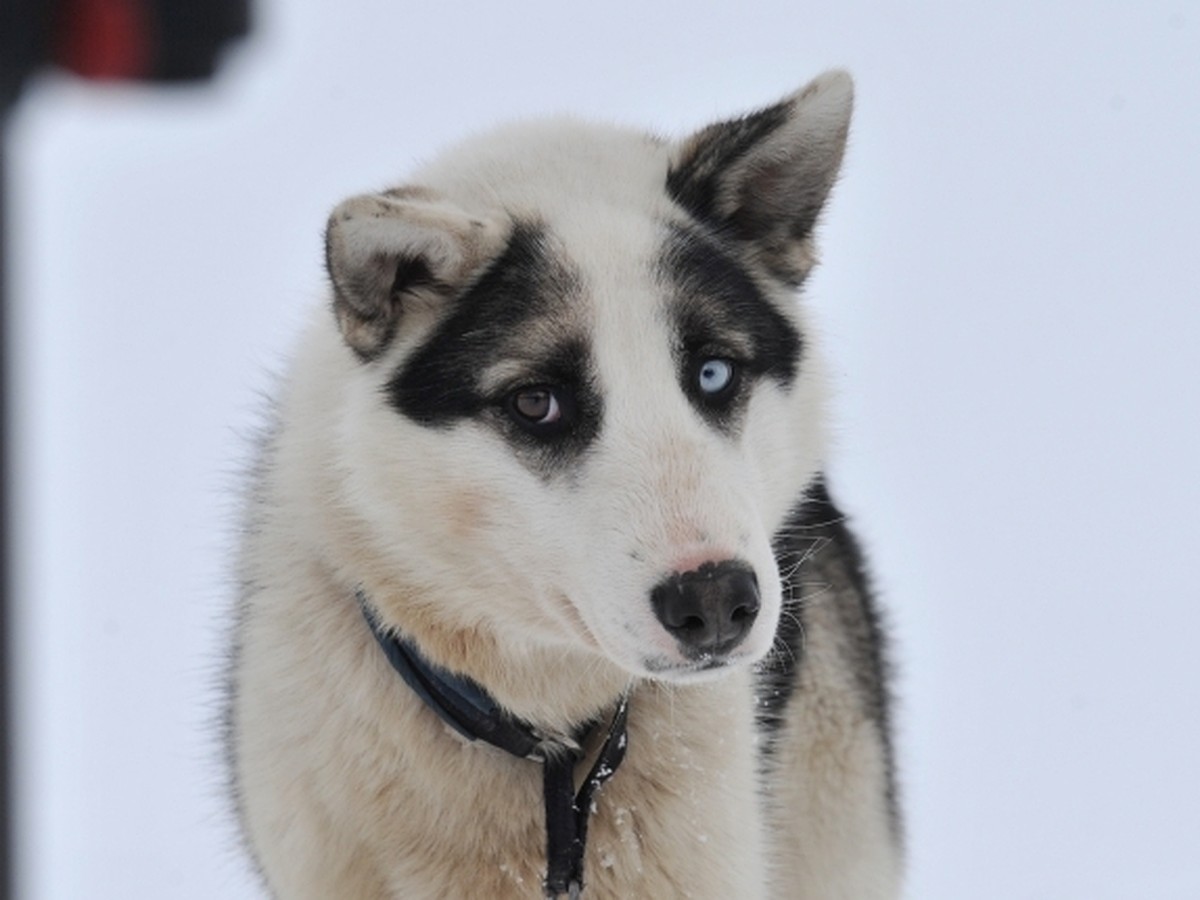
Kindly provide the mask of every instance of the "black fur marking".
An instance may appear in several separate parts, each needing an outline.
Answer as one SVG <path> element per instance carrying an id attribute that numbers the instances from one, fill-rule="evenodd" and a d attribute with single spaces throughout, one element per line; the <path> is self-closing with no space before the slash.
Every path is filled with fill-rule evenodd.
<path id="1" fill-rule="evenodd" d="M 571 306 L 581 293 L 580 280 L 567 261 L 553 251 L 545 231 L 537 224 L 517 223 L 505 251 L 452 304 L 449 312 L 432 333 L 391 378 L 386 389 L 390 403 L 404 415 L 428 427 L 443 428 L 471 418 L 486 421 L 506 437 L 533 467 L 546 475 L 584 451 L 599 433 L 602 407 L 587 346 Z M 570 402 L 571 427 L 541 432 L 524 427 L 513 419 L 510 400 L 515 391 L 539 386 L 553 388 Z M 518 373 L 500 387 L 483 385 L 480 379 L 487 369 L 503 361 Z"/>
<path id="2" fill-rule="evenodd" d="M 671 197 L 696 218 L 718 228 L 726 227 L 726 218 L 733 210 L 719 210 L 718 205 L 722 181 L 729 168 L 788 120 L 791 103 L 783 102 L 738 119 L 712 125 L 699 132 L 688 145 L 685 155 L 668 173 L 667 190 Z"/>
<path id="3" fill-rule="evenodd" d="M 891 735 L 891 699 L 888 688 L 891 670 L 886 651 L 886 638 L 874 600 L 861 548 L 832 499 L 823 480 L 816 482 L 773 541 L 778 566 L 785 576 L 784 607 L 773 650 L 759 668 L 758 718 L 767 740 L 763 743 L 768 754 L 772 750 L 776 728 L 781 724 L 804 663 L 804 636 L 808 609 L 813 603 L 832 604 L 836 611 L 848 667 L 855 673 L 859 699 L 867 716 L 874 721 L 882 740 L 886 763 L 887 801 L 894 832 L 899 833 L 900 824 Z"/>
<path id="4" fill-rule="evenodd" d="M 401 258 L 397 260 L 395 277 L 391 289 L 391 297 L 397 297 L 402 294 L 420 287 L 426 287 L 433 286 L 437 283 L 427 261 L 422 257 Z"/>
<path id="5" fill-rule="evenodd" d="M 728 431 L 735 431 L 748 394 L 749 382 L 756 378 L 770 377 L 786 388 L 795 380 L 802 347 L 801 337 L 794 325 L 776 308 L 733 254 L 727 251 L 718 239 L 695 227 L 670 224 L 659 267 L 674 296 L 670 308 L 678 343 L 681 385 L 696 409 L 716 426 Z M 718 395 L 705 394 L 699 387 L 698 370 L 706 360 L 716 358 L 731 361 L 735 367 L 734 382 Z"/>

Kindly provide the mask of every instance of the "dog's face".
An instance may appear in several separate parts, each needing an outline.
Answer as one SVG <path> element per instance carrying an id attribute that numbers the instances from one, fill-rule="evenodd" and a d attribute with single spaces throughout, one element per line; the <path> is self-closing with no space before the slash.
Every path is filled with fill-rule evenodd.
<path id="1" fill-rule="evenodd" d="M 819 368 L 793 292 L 812 264 L 811 230 L 840 164 L 851 104 L 849 79 L 833 73 L 766 111 L 710 127 L 679 145 L 617 130 L 562 122 L 506 130 L 474 141 L 418 175 L 414 185 L 346 201 L 334 211 L 326 237 L 341 336 L 358 358 L 336 434 L 346 469 L 340 503 L 352 510 L 390 566 L 437 603 L 437 614 L 451 627 L 491 628 L 510 644 L 563 644 L 599 654 L 632 673 L 680 681 L 760 658 L 772 644 L 781 604 L 781 583 L 770 541 L 820 463 L 822 428 Z"/>

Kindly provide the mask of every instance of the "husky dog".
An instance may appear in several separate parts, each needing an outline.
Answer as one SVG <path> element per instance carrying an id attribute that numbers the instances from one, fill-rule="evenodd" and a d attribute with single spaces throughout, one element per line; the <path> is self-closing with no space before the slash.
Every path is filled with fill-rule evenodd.
<path id="1" fill-rule="evenodd" d="M 681 142 L 563 119 L 501 129 L 459 146 L 396 187 L 346 200 L 331 213 L 326 242 L 331 301 L 306 331 L 284 383 L 248 498 L 229 724 L 237 802 L 249 846 L 277 898 L 527 898 L 565 894 L 590 898 L 894 898 L 902 869 L 880 633 L 854 541 L 825 489 L 822 359 L 795 294 L 814 264 L 813 229 L 839 170 L 853 102 L 850 77 L 832 71 L 769 108 L 706 127 Z"/>

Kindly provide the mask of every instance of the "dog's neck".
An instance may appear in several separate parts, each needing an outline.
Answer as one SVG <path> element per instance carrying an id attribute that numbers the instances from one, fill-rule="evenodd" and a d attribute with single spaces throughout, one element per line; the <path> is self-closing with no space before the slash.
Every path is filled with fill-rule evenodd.
<path id="1" fill-rule="evenodd" d="M 457 625 L 447 621 L 436 606 L 418 592 L 408 592 L 392 584 L 364 590 L 384 634 L 402 634 L 432 664 L 483 686 L 503 710 L 549 734 L 571 734 L 580 724 L 609 715 L 619 697 L 631 690 L 631 675 L 594 653 L 561 645 L 530 642 L 526 633 L 524 643 L 509 639 L 492 628 Z"/>
<path id="2" fill-rule="evenodd" d="M 454 730 L 470 741 L 481 739 L 515 756 L 543 761 L 565 752 L 580 752 L 579 742 L 595 722 L 581 723 L 569 733 L 547 731 L 507 713 L 500 704 L 484 687 L 467 677 L 453 673 L 426 658 L 414 642 L 402 633 L 386 630 L 365 594 L 359 589 L 357 597 L 367 624 L 388 661 L 409 687 Z"/>
<path id="3" fill-rule="evenodd" d="M 407 685 L 450 726 L 469 740 L 482 740 L 513 755 L 543 764 L 543 795 L 547 840 L 547 866 L 543 885 L 546 898 L 579 898 L 583 888 L 583 865 L 588 824 L 596 793 L 615 773 L 626 755 L 628 694 L 621 696 L 596 760 L 576 794 L 574 772 L 576 763 L 584 756 L 580 742 L 597 722 L 580 723 L 571 734 L 551 734 L 508 714 L 482 686 L 469 679 L 450 672 L 427 660 L 415 645 L 402 634 L 386 632 L 362 589 L 355 592 L 367 625 L 389 662 Z"/>

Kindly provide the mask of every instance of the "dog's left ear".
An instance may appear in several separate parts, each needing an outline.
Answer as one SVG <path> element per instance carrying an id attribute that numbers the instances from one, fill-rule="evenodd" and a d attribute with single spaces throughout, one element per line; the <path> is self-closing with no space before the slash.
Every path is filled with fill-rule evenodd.
<path id="1" fill-rule="evenodd" d="M 846 72 L 833 70 L 824 74 L 778 104 L 735 120 L 709 125 L 676 147 L 666 183 L 671 196 L 693 215 L 748 246 L 753 255 L 775 275 L 788 283 L 799 283 L 812 265 L 811 233 L 838 173 L 846 142 L 853 104 L 853 81 Z"/>

